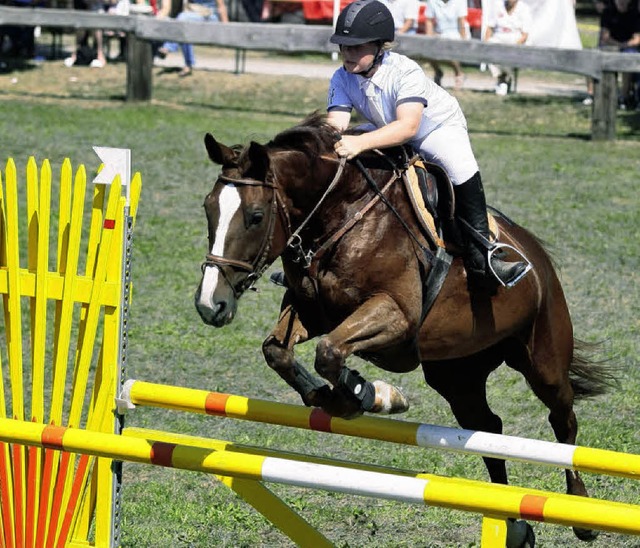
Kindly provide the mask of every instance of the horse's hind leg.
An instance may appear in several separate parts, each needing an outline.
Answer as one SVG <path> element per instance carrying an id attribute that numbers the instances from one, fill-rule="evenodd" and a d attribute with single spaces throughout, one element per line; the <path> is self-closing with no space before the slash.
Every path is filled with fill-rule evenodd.
<path id="1" fill-rule="evenodd" d="M 548 418 L 558 442 L 572 445 L 576 443 L 578 428 L 577 419 L 573 408 L 574 392 L 569 375 L 570 368 L 573 357 L 573 335 L 568 313 L 564 314 L 560 311 L 555 311 L 553 315 L 541 315 L 536 323 L 532 339 L 528 345 L 516 343 L 508 354 L 506 361 L 508 365 L 522 373 L 536 395 L 550 411 Z M 588 493 L 580 475 L 577 471 L 565 469 L 567 493 L 587 497 Z M 597 532 L 588 529 L 574 528 L 575 535 L 581 540 L 592 540 L 597 536 Z"/>
<path id="2" fill-rule="evenodd" d="M 489 374 L 503 361 L 486 351 L 471 357 L 437 362 L 423 362 L 423 368 L 424 376 L 427 383 L 447 401 L 458 423 L 462 428 L 502 434 L 502 421 L 489 407 L 486 397 L 486 383 Z M 507 484 L 507 477 L 505 461 L 501 459 L 483 457 L 492 483 Z"/>
<path id="3" fill-rule="evenodd" d="M 440 362 L 423 362 L 423 368 L 425 379 L 429 385 L 442 395 L 449 404 L 458 423 L 462 428 L 500 434 L 502 433 L 502 421 L 489 407 L 486 397 L 486 383 L 489 374 L 503 362 L 499 348 L 497 347 L 471 357 Z M 530 525 L 522 520 L 509 519 L 507 523 L 507 548 L 532 548 L 535 544 L 535 535 Z M 493 483 L 507 484 L 506 464 L 503 459 L 483 457 L 490 478 Z"/>

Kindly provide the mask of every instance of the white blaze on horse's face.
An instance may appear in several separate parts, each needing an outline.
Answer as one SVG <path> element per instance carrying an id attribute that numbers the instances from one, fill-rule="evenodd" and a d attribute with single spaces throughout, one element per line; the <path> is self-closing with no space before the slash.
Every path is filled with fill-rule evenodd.
<path id="1" fill-rule="evenodd" d="M 225 243 L 233 217 L 238 210 L 241 204 L 241 199 L 237 188 L 233 185 L 225 185 L 220 193 L 218 205 L 220 214 L 218 224 L 216 228 L 215 235 L 210 254 L 216 256 L 224 256 Z M 220 272 L 218 268 L 213 266 L 205 266 L 203 276 L 199 301 L 199 305 L 203 307 L 211 308 L 213 301 L 213 295 L 216 289 L 220 276 Z"/>

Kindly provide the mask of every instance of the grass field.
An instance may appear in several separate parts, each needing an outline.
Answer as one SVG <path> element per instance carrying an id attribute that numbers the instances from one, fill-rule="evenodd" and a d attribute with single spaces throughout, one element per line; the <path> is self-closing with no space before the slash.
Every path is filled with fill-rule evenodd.
<path id="1" fill-rule="evenodd" d="M 142 173 L 143 187 L 134 244 L 133 301 L 129 325 L 129 377 L 294 403 L 299 399 L 263 362 L 259 346 L 275 320 L 282 290 L 261 279 L 258 292 L 244 295 L 235 324 L 218 331 L 201 324 L 192 302 L 206 248 L 206 225 L 201 205 L 217 174 L 207 159 L 202 140 L 207 130 L 227 144 L 265 140 L 325 104 L 326 82 L 319 80 L 198 72 L 190 79 L 156 77 L 152 104 L 124 104 L 124 65 L 110 65 L 101 71 L 63 68 L 58 61 L 19 73 L 0 75 L 0 162 L 12 156 L 23 174 L 28 156 L 50 160 L 56 174 L 65 156 L 94 170 L 97 164 L 91 145 L 131 147 L 134 169 Z M 465 111 L 490 202 L 545 240 L 561 268 L 561 276 L 579 339 L 602 343 L 598 357 L 619 366 L 620 388 L 603 397 L 578 404 L 579 444 L 640 454 L 639 282 L 640 124 L 637 113 L 620 114 L 618 142 L 591 143 L 589 112 L 570 99 L 516 95 L 499 102 L 492 94 L 463 92 L 458 97 Z M 123 547 L 291 546 L 290 542 L 242 501 L 209 476 L 128 464 L 124 466 Z M 273 486 L 277 492 L 340 547 L 446 547 L 479 545 L 480 517 L 460 512 Z M 141 408 L 127 419 L 127 424 L 236 441 L 240 443 L 341 458 L 445 475 L 487 480 L 480 458 L 213 418 Z M 488 399 L 505 424 L 505 434 L 553 440 L 545 411 L 519 376 L 503 367 L 490 378 Z M 381 372 L 380 377 L 401 384 L 412 402 L 407 420 L 454 426 L 455 422 L 443 400 L 428 389 L 417 371 L 398 378 Z M 515 463 L 508 466 L 512 484 L 564 492 L 564 474 L 559 470 Z M 592 496 L 640 504 L 640 483 L 584 474 Z M 563 547 L 580 545 L 567 527 L 535 524 L 539 547 Z M 640 539 L 603 532 L 591 547 L 640 547 Z M 312 343 L 301 348 L 302 360 L 309 364 L 313 355 Z M 371 380 L 379 374 L 371 365 L 357 364 Z"/>

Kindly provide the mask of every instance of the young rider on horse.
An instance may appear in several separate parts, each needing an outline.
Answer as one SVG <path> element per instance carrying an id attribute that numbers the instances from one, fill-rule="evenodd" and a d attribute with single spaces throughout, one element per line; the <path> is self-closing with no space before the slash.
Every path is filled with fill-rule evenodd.
<path id="1" fill-rule="evenodd" d="M 442 167 L 450 178 L 454 189 L 457 216 L 484 238 L 490 238 L 485 197 L 478 165 L 471 147 L 465 118 L 456 99 L 442 88 L 429 79 L 419 65 L 407 57 L 387 50 L 394 37 L 394 20 L 388 8 L 379 0 L 357 0 L 344 8 L 338 17 L 335 32 L 329 41 L 339 45 L 344 65 L 333 74 L 328 93 L 328 121 L 341 132 L 348 128 L 353 108 L 370 123 L 367 128 L 371 130 L 359 135 L 343 135 L 334 147 L 339 156 L 351 159 L 366 150 L 384 148 L 409 143 L 424 159 Z M 528 272 L 528 265 L 523 262 L 506 262 L 492 255 L 490 260 L 486 247 L 479 238 L 467 237 L 463 259 L 471 287 L 495 287 L 494 273 L 504 285 L 512 286 Z"/>

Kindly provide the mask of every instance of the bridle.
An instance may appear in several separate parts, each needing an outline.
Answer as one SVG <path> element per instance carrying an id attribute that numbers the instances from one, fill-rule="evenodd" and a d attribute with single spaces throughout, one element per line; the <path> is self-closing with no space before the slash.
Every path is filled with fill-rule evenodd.
<path id="1" fill-rule="evenodd" d="M 235 178 L 220 174 L 217 180 L 226 185 L 263 187 L 271 189 L 273 193 L 272 208 L 268 226 L 259 251 L 252 263 L 234 259 L 230 259 L 217 255 L 207 254 L 201 266 L 202 271 L 209 266 L 218 268 L 226 282 L 232 290 L 236 299 L 255 284 L 269 266 L 268 259 L 273 243 L 277 214 L 279 213 L 285 230 L 286 242 L 286 247 L 298 252 L 305 261 L 309 260 L 302 249 L 300 233 L 310 219 L 317 211 L 320 205 L 335 186 L 341 177 L 347 159 L 340 159 L 338 168 L 332 181 L 322 197 L 315 207 L 294 233 L 292 230 L 290 218 L 276 181 L 272 180 L 261 181 L 253 178 Z M 247 277 L 236 285 L 232 284 L 222 266 L 227 266 L 250 273 Z M 335 158 L 323 158 L 335 161 Z"/>
<path id="2" fill-rule="evenodd" d="M 291 234 L 291 225 L 288 213 L 275 181 L 266 180 L 262 181 L 250 178 L 234 178 L 219 174 L 218 181 L 226 185 L 262 187 L 270 189 L 273 193 L 271 213 L 269 217 L 269 223 L 258 252 L 252 262 L 226 258 L 218 255 L 207 254 L 201 266 L 202 271 L 209 266 L 218 268 L 225 280 L 232 290 L 237 300 L 247 289 L 251 288 L 262 275 L 269 265 L 268 261 L 269 253 L 273 244 L 277 213 L 282 217 L 287 237 Z M 236 285 L 232 284 L 222 266 L 228 266 L 238 270 L 249 272 L 248 276 Z"/>

